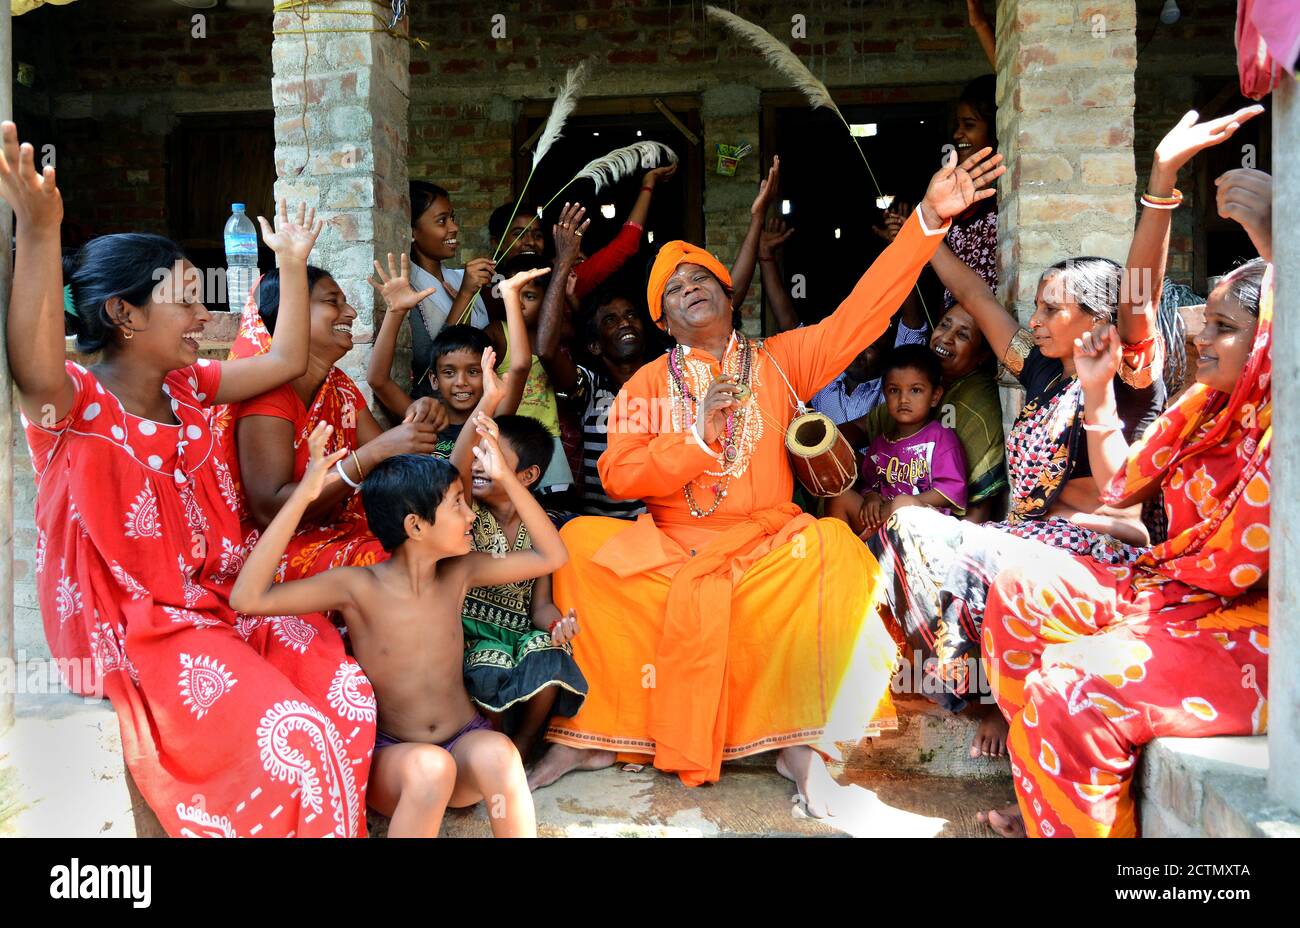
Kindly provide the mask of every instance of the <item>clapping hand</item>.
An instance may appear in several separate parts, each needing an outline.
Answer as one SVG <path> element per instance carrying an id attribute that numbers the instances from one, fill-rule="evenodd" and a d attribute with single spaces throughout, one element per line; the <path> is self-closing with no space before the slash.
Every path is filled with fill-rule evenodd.
<path id="1" fill-rule="evenodd" d="M 34 149 L 30 143 L 19 144 L 16 125 L 9 120 L 0 125 L 0 140 L 2 147 L 0 154 L 0 195 L 10 204 L 20 225 L 58 230 L 63 217 L 63 207 L 61 197 L 55 182 L 55 168 L 47 165 L 39 175 L 34 168 Z"/>
<path id="2" fill-rule="evenodd" d="M 323 421 L 318 423 L 308 438 L 309 462 L 303 477 L 298 483 L 297 492 L 304 494 L 309 502 L 319 497 L 330 469 L 351 451 L 346 447 L 329 453 L 325 450 L 333 431 L 333 426 Z"/>
<path id="3" fill-rule="evenodd" d="M 275 252 L 278 261 L 291 260 L 306 262 L 324 224 L 317 220 L 315 208 L 307 206 L 305 202 L 300 203 L 294 220 L 289 219 L 286 200 L 282 198 L 278 203 L 274 229 L 262 215 L 258 217 L 264 243 Z"/>
<path id="4" fill-rule="evenodd" d="M 377 276 L 368 277 L 368 281 L 379 290 L 389 310 L 405 314 L 438 290 L 437 285 L 418 292 L 411 287 L 409 257 L 404 251 L 400 256 L 400 269 L 396 263 L 394 255 L 390 252 L 387 257 L 387 274 L 377 259 L 372 263 Z"/>

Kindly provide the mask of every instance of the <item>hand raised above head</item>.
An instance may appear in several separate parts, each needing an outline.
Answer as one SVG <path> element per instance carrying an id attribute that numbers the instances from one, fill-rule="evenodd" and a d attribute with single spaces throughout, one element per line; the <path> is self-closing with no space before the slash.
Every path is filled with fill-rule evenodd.
<path id="1" fill-rule="evenodd" d="M 9 120 L 0 125 L 0 197 L 10 204 L 20 225 L 40 227 L 57 231 L 63 217 L 63 207 L 60 193 L 56 187 L 54 166 L 46 166 L 39 175 L 35 169 L 34 147 L 29 143 L 19 144 L 16 125 Z"/>
<path id="2" fill-rule="evenodd" d="M 941 224 L 963 212 L 976 202 L 996 195 L 996 189 L 993 182 L 1007 171 L 1000 153 L 996 155 L 991 147 L 984 147 L 958 164 L 956 150 L 950 151 L 943 166 L 933 175 L 921 205 L 927 223 Z"/>
<path id="3" fill-rule="evenodd" d="M 1215 180 L 1217 212 L 1221 216 L 1238 222 L 1247 232 L 1261 257 L 1268 261 L 1272 260 L 1271 242 L 1273 185 L 1271 176 L 1260 170 L 1242 168 L 1228 171 Z"/>
<path id="4" fill-rule="evenodd" d="M 1229 139 L 1241 125 L 1262 113 L 1265 107 L 1257 104 L 1242 108 L 1231 114 L 1204 122 L 1199 122 L 1199 114 L 1194 110 L 1189 110 L 1166 135 L 1156 147 L 1154 158 L 1157 167 L 1175 172 L 1198 152 Z"/>
<path id="5" fill-rule="evenodd" d="M 373 263 L 376 274 L 368 277 L 368 282 L 380 291 L 389 310 L 401 313 L 407 312 L 437 291 L 438 285 L 416 292 L 410 282 L 410 265 L 408 256 L 404 251 L 400 256 L 400 267 L 391 252 L 387 256 L 387 274 L 377 259 Z"/>
<path id="6" fill-rule="evenodd" d="M 540 267 L 521 271 L 509 278 L 501 280 L 498 286 L 503 298 L 507 293 L 516 297 L 526 283 L 551 272 L 551 267 Z"/>
<path id="7" fill-rule="evenodd" d="M 762 216 L 776 196 L 779 189 L 779 156 L 774 156 L 772 164 L 766 176 L 762 179 L 759 190 L 751 206 L 751 216 Z"/>
<path id="8" fill-rule="evenodd" d="M 586 217 L 586 209 L 580 204 L 566 202 L 553 229 L 557 263 L 572 263 L 580 250 L 581 238 L 588 228 L 591 220 Z"/>
<path id="9" fill-rule="evenodd" d="M 499 445 L 499 431 L 494 419 L 480 412 L 474 418 L 473 422 L 476 432 L 480 437 L 479 443 L 472 449 L 475 457 L 481 463 L 485 476 L 494 481 L 512 478 L 514 474 L 507 465 Z"/>
<path id="10" fill-rule="evenodd" d="M 643 178 L 643 186 L 654 186 L 657 182 L 669 179 L 676 173 L 678 166 L 677 162 L 651 169 L 646 172 Z"/>
<path id="11" fill-rule="evenodd" d="M 323 227 L 323 222 L 317 220 L 315 207 L 307 207 L 306 202 L 300 203 L 295 218 L 291 220 L 288 214 L 287 200 L 281 198 L 278 203 L 274 230 L 264 217 L 259 216 L 258 221 L 261 226 L 264 244 L 275 252 L 278 260 L 294 260 L 306 262 Z"/>
<path id="12" fill-rule="evenodd" d="M 484 408 L 494 413 L 498 404 L 505 394 L 505 384 L 496 370 L 497 360 L 496 351 L 489 345 L 484 349 L 481 359 L 482 381 L 482 400 Z"/>
<path id="13" fill-rule="evenodd" d="M 777 217 L 772 217 L 767 219 L 759 240 L 759 252 L 761 257 L 772 257 L 777 250 L 781 248 L 794 232 L 793 227 L 789 227 L 784 219 Z"/>

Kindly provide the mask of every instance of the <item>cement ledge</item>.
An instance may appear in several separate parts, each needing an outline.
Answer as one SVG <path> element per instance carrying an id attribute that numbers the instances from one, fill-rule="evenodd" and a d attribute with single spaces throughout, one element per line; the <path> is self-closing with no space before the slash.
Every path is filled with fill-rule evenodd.
<path id="1" fill-rule="evenodd" d="M 1245 737 L 1159 738 L 1144 749 L 1138 772 L 1139 820 L 1144 837 L 1300 837 L 1300 816 L 1271 797 L 1267 790 L 1268 750 L 1266 735 Z"/>

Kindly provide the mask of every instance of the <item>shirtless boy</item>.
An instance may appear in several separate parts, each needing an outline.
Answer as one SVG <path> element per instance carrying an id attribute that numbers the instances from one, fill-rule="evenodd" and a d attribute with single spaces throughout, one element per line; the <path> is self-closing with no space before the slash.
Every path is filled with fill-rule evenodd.
<path id="1" fill-rule="evenodd" d="M 291 497 L 267 528 L 245 564 L 231 594 L 232 607 L 247 614 L 293 614 L 334 610 L 345 620 L 354 653 L 375 689 L 379 727 L 368 790 L 369 806 L 390 817 L 389 836 L 437 836 L 445 809 L 466 807 L 486 799 L 492 831 L 498 838 L 536 835 L 535 812 L 519 753 L 508 737 L 491 729 L 467 697 L 462 677 L 463 639 L 461 612 L 464 595 L 470 587 L 512 583 L 551 574 L 567 560 L 566 550 L 546 513 L 505 463 L 492 420 L 481 413 L 472 422 L 482 441 L 472 450 L 483 471 L 506 490 L 533 538 L 533 548 L 499 557 L 469 550 L 472 515 L 458 474 L 448 462 L 427 455 L 399 455 L 385 461 L 366 476 L 360 488 L 369 524 L 392 559 L 373 566 L 340 568 L 288 583 L 273 583 L 280 559 L 305 509 L 318 495 L 347 449 L 326 455 L 323 448 L 332 428 L 322 422 L 309 438 L 310 466 Z"/>

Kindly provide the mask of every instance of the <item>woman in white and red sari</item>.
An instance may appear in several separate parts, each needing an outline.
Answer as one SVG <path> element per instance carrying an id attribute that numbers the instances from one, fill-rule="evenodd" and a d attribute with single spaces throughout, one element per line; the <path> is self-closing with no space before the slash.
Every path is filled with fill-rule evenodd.
<path id="1" fill-rule="evenodd" d="M 91 368 L 65 361 L 59 235 L 62 206 L 52 167 L 37 175 L 31 145 L 19 145 L 15 126 L 5 122 L 0 163 L 0 191 L 17 218 L 17 257 L 6 343 L 37 479 L 37 581 L 47 640 L 73 691 L 108 695 L 118 715 L 126 765 L 168 834 L 190 836 L 353 836 L 365 833 L 364 796 L 376 721 L 372 688 L 332 627 L 319 620 L 288 641 L 274 635 L 272 622 L 238 616 L 227 596 L 244 556 L 231 479 L 211 429 L 211 407 L 263 393 L 304 373 L 308 346 L 306 260 L 320 228 L 305 206 L 291 222 L 282 203 L 275 230 L 260 220 L 286 281 L 278 336 L 272 350 L 258 357 L 226 362 L 200 360 L 198 339 L 209 316 L 198 293 L 202 277 L 174 244 L 159 236 L 128 234 L 95 238 L 68 265 L 81 351 L 100 354 Z"/>

